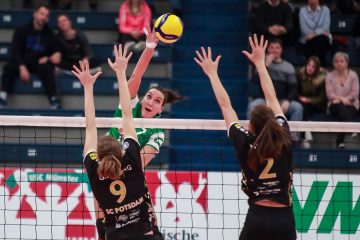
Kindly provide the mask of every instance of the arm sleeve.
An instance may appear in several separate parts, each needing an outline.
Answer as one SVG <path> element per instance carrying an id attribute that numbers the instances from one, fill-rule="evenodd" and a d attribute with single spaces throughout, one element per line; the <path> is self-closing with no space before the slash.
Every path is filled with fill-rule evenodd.
<path id="1" fill-rule="evenodd" d="M 128 5 L 124 2 L 121 6 L 119 13 L 119 29 L 120 33 L 124 33 L 126 34 L 131 33 L 132 30 L 130 25 L 129 25 L 126 20 L 129 12 Z"/>
<path id="2" fill-rule="evenodd" d="M 55 53 L 58 52 L 60 52 L 60 46 L 58 40 L 55 35 L 50 28 L 48 28 L 48 32 L 50 44 L 49 49 L 49 56 L 50 56 Z"/>
<path id="3" fill-rule="evenodd" d="M 24 50 L 24 46 L 25 44 L 24 39 L 21 33 L 21 29 L 17 29 L 14 33 L 11 46 L 12 56 L 13 60 L 15 61 L 17 65 L 21 65 L 24 64 L 23 54 Z"/>
<path id="4" fill-rule="evenodd" d="M 304 36 L 312 32 L 312 29 L 310 29 L 307 23 L 308 19 L 306 18 L 308 17 L 306 13 L 306 7 L 302 7 L 299 13 L 299 22 L 300 26 L 301 34 L 302 35 Z"/>
<path id="5" fill-rule="evenodd" d="M 321 7 L 323 12 L 322 13 L 321 20 L 323 21 L 319 22 L 319 23 L 316 29 L 315 28 L 315 33 L 318 35 L 325 33 L 329 33 L 330 31 L 330 26 L 331 20 L 330 13 L 329 9 L 325 6 L 323 6 Z"/>
<path id="6" fill-rule="evenodd" d="M 286 20 L 284 28 L 285 27 L 287 31 L 287 33 L 290 33 L 293 29 L 293 13 L 291 7 L 287 4 L 285 4 L 285 22 Z"/>
<path id="7" fill-rule="evenodd" d="M 125 156 L 128 156 L 128 160 L 132 162 L 134 164 L 140 169 L 142 169 L 141 159 L 140 152 L 140 144 L 136 140 L 131 137 L 125 137 L 123 145 L 123 149 L 125 150 Z"/>
<path id="8" fill-rule="evenodd" d="M 78 30 L 76 30 L 78 34 L 79 38 L 81 42 L 84 55 L 84 56 L 89 58 L 93 56 L 93 54 L 88 40 L 85 34 L 82 32 Z"/>
<path id="9" fill-rule="evenodd" d="M 357 73 L 352 71 L 352 74 L 351 79 L 352 83 L 350 95 L 351 100 L 354 101 L 354 100 L 359 98 L 359 81 Z"/>
<path id="10" fill-rule="evenodd" d="M 255 28 L 255 32 L 260 34 L 264 34 L 268 32 L 268 25 L 265 21 L 264 15 L 266 10 L 266 9 L 265 5 L 261 5 L 263 6 L 260 6 L 256 14 Z M 263 4 L 265 4 L 264 2 Z"/>
<path id="11" fill-rule="evenodd" d="M 331 78 L 331 74 L 327 74 L 326 77 L 326 94 L 329 101 L 331 101 L 336 97 L 332 79 Z"/>

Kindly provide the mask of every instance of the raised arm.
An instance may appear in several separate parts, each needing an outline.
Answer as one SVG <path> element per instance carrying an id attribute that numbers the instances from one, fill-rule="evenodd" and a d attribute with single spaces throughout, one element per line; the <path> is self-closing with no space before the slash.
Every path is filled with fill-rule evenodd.
<path id="1" fill-rule="evenodd" d="M 255 66 L 259 75 L 261 85 L 266 101 L 267 105 L 272 109 L 275 115 L 284 115 L 284 114 L 277 98 L 275 90 L 273 84 L 266 67 L 265 62 L 265 51 L 267 47 L 268 41 L 264 41 L 264 37 L 261 35 L 259 44 L 256 34 L 254 34 L 253 37 L 249 37 L 249 42 L 252 52 L 252 53 L 246 52 L 248 51 L 243 51 L 243 53 Z"/>
<path id="2" fill-rule="evenodd" d="M 132 99 L 137 95 L 140 86 L 141 80 L 149 64 L 154 52 L 154 50 L 157 44 L 158 40 L 155 34 L 155 31 L 150 29 L 149 25 L 145 25 L 144 31 L 146 35 L 146 47 L 143 52 L 128 82 L 131 100 Z"/>
<path id="3" fill-rule="evenodd" d="M 215 61 L 212 60 L 212 54 L 211 49 L 209 46 L 206 53 L 205 49 L 201 46 L 201 53 L 198 51 L 196 51 L 198 58 L 194 58 L 195 62 L 201 67 L 205 74 L 209 77 L 215 96 L 220 107 L 226 124 L 226 127 L 229 128 L 231 124 L 238 121 L 238 117 L 237 117 L 236 113 L 232 107 L 230 99 L 227 93 L 222 84 L 218 75 L 218 66 L 221 56 L 217 56 Z"/>
<path id="4" fill-rule="evenodd" d="M 91 75 L 89 71 L 89 65 L 88 61 L 83 61 L 85 62 L 80 61 L 80 69 L 74 65 L 72 72 L 80 81 L 84 88 L 84 106 L 86 125 L 86 130 L 85 143 L 83 151 L 84 155 L 91 150 L 97 150 L 97 131 L 95 119 L 95 108 L 94 103 L 93 86 L 95 82 L 98 77 L 102 72 L 98 71 L 95 75 Z"/>
<path id="5" fill-rule="evenodd" d="M 118 82 L 119 87 L 119 91 L 120 101 L 122 108 L 123 129 L 124 137 L 131 137 L 137 140 L 137 135 L 135 130 L 132 112 L 130 95 L 129 90 L 127 83 L 126 76 L 126 71 L 130 57 L 132 56 L 132 52 L 127 56 L 127 48 L 122 49 L 121 43 L 119 46 L 114 45 L 114 52 L 115 60 L 113 63 L 109 58 L 108 61 L 109 66 L 113 69 L 116 74 Z"/>

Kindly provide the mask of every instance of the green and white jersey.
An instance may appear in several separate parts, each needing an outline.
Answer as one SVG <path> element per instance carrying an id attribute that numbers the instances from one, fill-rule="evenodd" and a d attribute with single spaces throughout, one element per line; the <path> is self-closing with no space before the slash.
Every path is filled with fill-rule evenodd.
<path id="1" fill-rule="evenodd" d="M 147 145 L 152 146 L 155 150 L 159 151 L 161 146 L 164 141 L 164 131 L 163 129 L 153 128 L 136 128 L 136 131 L 139 143 L 140 143 L 140 147 L 142 148 Z M 141 105 L 137 96 L 135 98 L 131 100 L 132 113 L 134 118 L 142 118 L 141 113 Z M 107 134 L 108 135 L 116 138 L 119 142 L 123 142 L 123 138 L 122 129 L 114 128 L 110 128 Z M 122 117 L 122 114 L 121 105 L 119 105 L 114 114 L 114 117 Z"/>

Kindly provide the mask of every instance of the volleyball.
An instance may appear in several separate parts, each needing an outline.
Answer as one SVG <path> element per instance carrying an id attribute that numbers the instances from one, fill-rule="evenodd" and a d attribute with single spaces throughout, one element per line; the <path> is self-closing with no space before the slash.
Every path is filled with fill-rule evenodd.
<path id="1" fill-rule="evenodd" d="M 183 31 L 183 24 L 180 18 L 176 15 L 167 13 L 160 16 L 156 21 L 154 26 L 155 30 L 155 33 L 159 40 L 165 43 L 173 43 L 180 39 L 182 35 Z"/>

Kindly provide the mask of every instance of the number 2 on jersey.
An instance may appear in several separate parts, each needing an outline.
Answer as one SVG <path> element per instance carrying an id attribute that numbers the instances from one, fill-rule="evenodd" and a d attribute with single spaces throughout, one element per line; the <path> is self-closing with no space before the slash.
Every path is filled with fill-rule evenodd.
<path id="1" fill-rule="evenodd" d="M 259 176 L 259 179 L 265 179 L 276 178 L 276 173 L 269 173 L 269 172 L 271 169 L 273 165 L 274 161 L 274 159 L 273 158 L 269 158 L 267 161 L 267 163 L 264 169 Z"/>
<path id="2" fill-rule="evenodd" d="M 119 180 L 115 180 L 117 181 L 113 181 L 110 186 L 110 192 L 114 195 L 119 197 L 117 201 L 119 203 L 120 203 L 125 199 L 126 193 L 126 188 L 125 184 L 121 181 Z"/>

